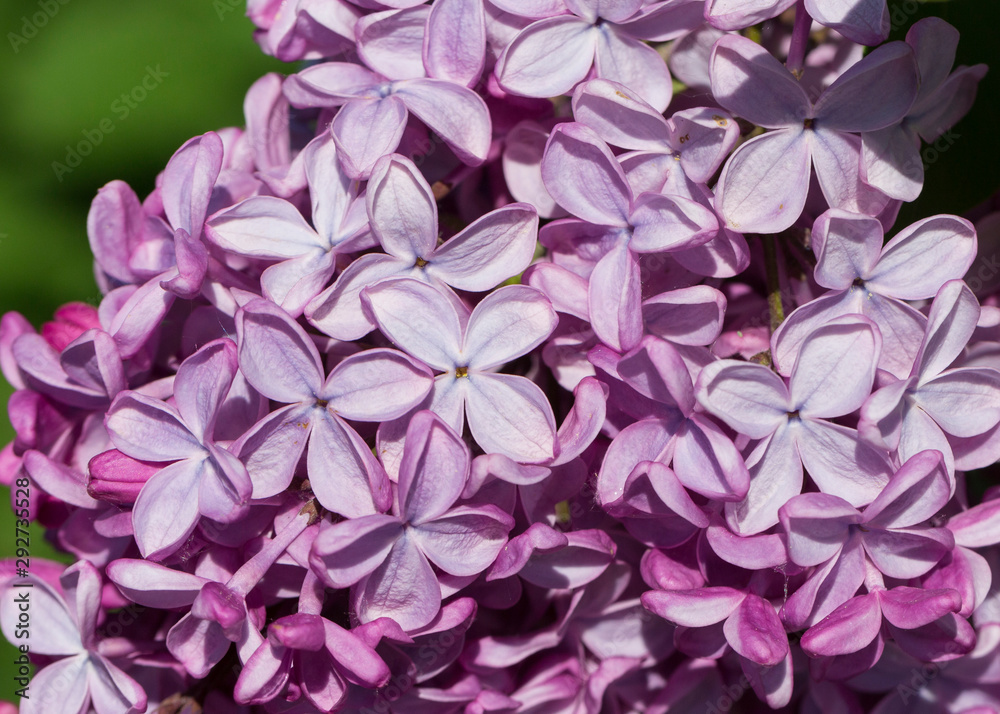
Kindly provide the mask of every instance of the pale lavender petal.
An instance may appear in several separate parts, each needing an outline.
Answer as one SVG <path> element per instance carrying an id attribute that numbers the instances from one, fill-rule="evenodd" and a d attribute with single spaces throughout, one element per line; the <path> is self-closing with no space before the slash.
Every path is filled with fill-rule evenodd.
<path id="1" fill-rule="evenodd" d="M 382 77 L 361 65 L 353 62 L 328 62 L 314 65 L 292 75 L 286 80 L 283 89 L 286 95 L 294 106 L 338 106 L 356 97 L 367 96 L 372 89 L 377 87 L 384 82 Z"/>
<path id="2" fill-rule="evenodd" d="M 423 46 L 423 62 L 430 76 L 451 81 L 466 86 L 474 86 L 481 76 L 485 64 L 486 34 L 484 4 L 475 0 L 444 0 L 433 5 L 427 20 L 427 31 Z"/>
<path id="3" fill-rule="evenodd" d="M 398 492 L 400 515 L 409 522 L 418 525 L 434 520 L 444 514 L 461 495 L 470 471 L 470 454 L 468 448 L 462 440 L 439 416 L 429 411 L 419 411 L 411 418 L 406 434 L 406 442 L 398 480 L 399 486 Z"/>
<path id="4" fill-rule="evenodd" d="M 760 126 L 771 129 L 801 125 L 811 114 L 811 104 L 805 91 L 790 72 L 762 46 L 740 35 L 730 34 L 720 38 L 713 47 L 710 67 L 713 97 L 727 110 Z"/>
<path id="5" fill-rule="evenodd" d="M 313 249 L 325 247 L 320 237 L 308 224 L 294 205 L 282 199 L 269 196 L 254 196 L 214 215 L 206 224 L 206 238 L 225 250 L 247 256 L 274 259 L 295 257 Z"/>
<path id="6" fill-rule="evenodd" d="M 927 625 L 950 612 L 956 612 L 961 606 L 959 592 L 950 589 L 928 590 L 912 587 L 902 586 L 885 591 L 879 591 L 878 594 L 883 615 L 889 623 L 899 628 L 909 630 Z"/>
<path id="7" fill-rule="evenodd" d="M 88 709 L 89 690 L 88 677 L 90 667 L 88 654 L 81 654 L 54 662 L 37 670 L 30 683 L 31 687 L 28 698 L 22 699 L 18 711 L 28 714 L 46 714 L 57 711 L 63 714 L 84 714 Z M 32 642 L 32 651 L 37 651 L 34 642 Z"/>
<path id="8" fill-rule="evenodd" d="M 779 511 L 779 517 L 788 539 L 788 553 L 793 562 L 802 566 L 816 566 L 838 555 L 848 538 L 850 526 L 861 522 L 861 517 L 857 510 L 842 498 L 823 493 L 808 493 L 792 497 Z"/>
<path id="9" fill-rule="evenodd" d="M 634 204 L 630 219 L 633 229 L 629 247 L 636 252 L 661 252 L 687 249 L 701 245 L 715 236 L 719 229 L 718 220 L 714 212 L 696 202 L 677 196 L 668 196 L 652 193 L 645 193 L 638 197 Z"/>
<path id="10" fill-rule="evenodd" d="M 346 419 L 361 421 L 388 421 L 402 416 L 423 401 L 433 388 L 433 376 L 427 367 L 398 351 L 386 349 L 372 349 L 348 357 L 337 365 L 326 380 L 321 397 L 329 402 L 329 408 Z"/>
<path id="11" fill-rule="evenodd" d="M 198 618 L 189 613 L 183 617 L 167 632 L 167 650 L 180 662 L 191 676 L 198 678 L 204 678 L 228 651 L 233 642 L 226 638 L 220 625 L 215 621 Z"/>
<path id="12" fill-rule="evenodd" d="M 411 278 L 402 278 L 382 281 L 365 289 L 362 294 L 363 300 L 370 309 L 381 331 L 397 346 L 436 369 L 448 371 L 462 364 L 463 356 L 461 346 L 462 341 L 459 317 L 451 301 L 436 288 Z"/>
<path id="13" fill-rule="evenodd" d="M 899 378 L 905 378 L 910 374 L 927 324 L 927 319 L 923 314 L 908 304 L 892 298 L 887 298 L 857 288 L 856 301 L 860 303 L 861 313 L 876 323 L 883 338 L 881 355 L 879 359 L 879 368 L 887 371 Z"/>
<path id="14" fill-rule="evenodd" d="M 530 351 L 542 343 L 556 327 L 558 319 L 550 302 L 539 290 L 523 285 L 512 285 L 499 288 L 488 295 L 475 307 L 468 321 L 462 353 L 467 362 L 466 367 L 478 371 L 500 366 Z"/>
<path id="15" fill-rule="evenodd" d="M 76 472 L 72 469 L 57 462 L 39 451 L 29 450 L 24 454 L 22 464 L 24 471 L 37 486 L 50 495 L 68 504 L 82 508 L 92 509 L 102 505 L 89 495 L 87 486 L 88 476 Z"/>
<path id="16" fill-rule="evenodd" d="M 873 530 L 865 535 L 863 542 L 867 555 L 876 568 L 889 577 L 906 580 L 924 575 L 955 547 L 955 542 L 951 532 L 946 529 L 895 529 L 891 531 Z"/>
<path id="17" fill-rule="evenodd" d="M 862 135 L 862 177 L 866 183 L 894 198 L 906 201 L 913 201 L 918 197 L 922 189 L 924 180 L 924 171 L 923 160 L 920 154 L 920 141 L 913 131 L 898 125 L 891 125 L 883 129 L 872 132 L 867 132 Z"/>
<path id="18" fill-rule="evenodd" d="M 860 174 L 861 152 L 861 139 L 854 135 L 829 130 L 817 129 L 807 133 L 817 178 L 824 197 L 829 206 L 861 214 L 877 215 L 885 209 L 889 202 L 889 197 L 863 181 Z"/>
<path id="19" fill-rule="evenodd" d="M 215 132 L 209 132 L 201 136 L 190 139 L 173 155 L 165 168 L 161 190 L 164 211 L 173 229 L 183 229 L 194 239 L 200 238 L 213 187 L 221 169 L 223 161 L 223 142 Z"/>
<path id="20" fill-rule="evenodd" d="M 726 308 L 726 298 L 719 290 L 706 285 L 698 285 L 665 292 L 643 301 L 642 314 L 647 331 L 671 342 L 684 345 L 709 345 L 717 339 L 722 329 L 722 322 Z"/>
<path id="21" fill-rule="evenodd" d="M 784 423 L 791 408 L 787 389 L 782 379 L 764 366 L 732 360 L 722 360 L 708 365 L 702 370 L 696 385 L 696 395 L 699 402 L 709 411 L 738 432 L 756 439 L 761 439 L 771 434 Z"/>
<path id="22" fill-rule="evenodd" d="M 143 606 L 161 609 L 172 609 L 188 606 L 192 603 L 204 584 L 210 581 L 205 578 L 144 560 L 134 559 L 118 559 L 107 566 L 107 576 L 129 599 Z"/>
<path id="23" fill-rule="evenodd" d="M 921 220 L 899 232 L 883 249 L 877 264 L 866 278 L 866 284 L 874 291 L 903 300 L 927 299 L 933 297 L 946 281 L 963 277 L 971 266 L 976 256 L 977 242 L 975 229 L 969 221 L 955 216 L 940 215 Z"/>
<path id="24" fill-rule="evenodd" d="M 925 381 L 939 374 L 955 360 L 964 348 L 972 334 L 979 319 L 980 309 L 978 302 L 969 287 L 960 280 L 953 280 L 944 284 L 937 293 L 928 316 L 927 331 L 914 363 L 914 372 L 921 382 Z"/>
<path id="25" fill-rule="evenodd" d="M 812 235 L 812 248 L 817 257 L 817 262 L 814 275 L 818 284 L 827 288 L 841 290 L 849 289 L 857 278 L 863 278 L 867 281 L 878 261 L 883 241 L 883 231 L 880 221 L 871 217 L 833 208 L 820 215 L 813 224 Z"/>
<path id="26" fill-rule="evenodd" d="M 398 83 L 396 94 L 411 112 L 440 137 L 463 163 L 474 166 L 481 164 L 486 160 L 492 137 L 492 129 L 490 115 L 485 103 L 479 95 L 466 87 L 448 81 L 435 79 L 414 79 Z"/>
<path id="27" fill-rule="evenodd" d="M 968 368 L 948 371 L 922 384 L 917 392 L 916 401 L 945 432 L 959 437 L 972 437 L 992 429 L 1000 420 L 1000 373 L 990 368 Z"/>
<path id="28" fill-rule="evenodd" d="M 305 331 L 282 310 L 268 300 L 256 299 L 244 305 L 236 318 L 240 368 L 249 383 L 262 394 L 272 400 L 287 403 L 309 400 L 318 396 L 321 389 L 323 370 L 317 348 Z"/>
<path id="29" fill-rule="evenodd" d="M 928 449 L 915 455 L 902 465 L 879 495 L 865 510 L 864 522 L 876 528 L 908 528 L 929 519 L 945 506 L 952 494 L 952 483 L 945 468 L 942 453 Z"/>
<path id="30" fill-rule="evenodd" d="M 148 281 L 132 292 L 116 312 L 108 325 L 108 331 L 114 338 L 123 359 L 134 356 L 144 345 L 150 336 L 157 328 L 173 303 L 175 295 L 161 287 L 159 277 L 165 277 L 168 273 L 163 276 L 159 276 Z M 129 290 L 132 286 L 125 286 L 119 290 Z"/>
<path id="31" fill-rule="evenodd" d="M 849 39 L 860 44 L 874 46 L 884 41 L 888 36 L 890 29 L 889 9 L 883 0 L 850 0 L 846 2 L 832 2 L 820 0 L 806 0 L 805 9 L 813 20 L 835 30 Z"/>
<path id="32" fill-rule="evenodd" d="M 914 116 L 908 117 L 908 123 L 920 136 L 926 142 L 936 142 L 940 139 L 947 141 L 949 146 L 959 134 L 947 133 L 949 129 L 968 113 L 975 100 L 979 83 L 987 73 L 987 66 L 982 63 L 969 67 L 959 67 L 938 90 L 930 97 L 929 106 L 924 100 L 919 100 L 913 109 Z"/>
<path id="33" fill-rule="evenodd" d="M 378 160 L 372 172 L 366 191 L 367 208 L 372 231 L 379 240 L 386 253 L 412 264 L 419 258 L 428 259 L 437 243 L 438 224 L 437 205 L 430 187 L 412 161 L 395 153 Z"/>
<path id="34" fill-rule="evenodd" d="M 314 250 L 313 251 L 268 267 L 262 274 L 260 281 L 263 294 L 269 300 L 277 304 L 292 317 L 299 317 L 308 303 L 319 294 L 329 282 L 336 268 L 337 255 L 334 251 Z"/>
<path id="35" fill-rule="evenodd" d="M 350 518 L 355 518 L 386 510 L 392 499 L 390 485 L 387 475 L 362 438 L 344 421 L 327 410 L 314 423 L 307 455 L 307 469 L 311 488 L 319 502 L 327 509 Z"/>
<path id="36" fill-rule="evenodd" d="M 411 631 L 427 625 L 439 611 L 441 596 L 439 583 L 430 565 L 413 540 L 403 533 L 387 557 L 356 590 L 353 600 L 356 613 L 362 623 L 371 621 L 380 617 L 392 617 L 404 630 Z"/>
<path id="37" fill-rule="evenodd" d="M 159 400 L 149 398 L 137 392 L 128 391 L 120 394 L 112 404 L 105 421 L 111 440 L 119 450 L 134 458 L 145 461 L 170 461 L 201 456 L 204 452 L 204 448 L 185 426 L 176 410 Z"/>
<path id="38" fill-rule="evenodd" d="M 331 132 L 343 170 L 350 178 L 365 179 L 369 178 L 376 162 L 382 157 L 390 154 L 397 148 L 402 137 L 408 115 L 406 106 L 401 99 L 395 96 L 390 96 L 380 99 L 359 99 L 350 101 L 339 110 L 331 125 Z"/>
<path id="39" fill-rule="evenodd" d="M 778 15 L 795 4 L 793 0 L 708 0 L 705 11 L 705 18 L 714 27 L 724 30 L 741 30 L 769 19 Z"/>
<path id="40" fill-rule="evenodd" d="M 191 496 L 197 491 L 204 469 L 204 460 L 188 459 L 170 465 L 153 475 L 142 488 L 132 511 L 132 519 L 136 542 L 143 557 L 152 560 L 160 560 L 175 552 L 192 532 L 199 518 L 199 500 Z"/>
<path id="41" fill-rule="evenodd" d="M 507 535 L 514 525 L 513 518 L 493 504 L 478 507 L 460 506 L 436 518 L 414 526 L 408 535 L 429 560 L 446 572 L 458 576 L 469 576 L 478 574 L 490 566 L 507 542 Z"/>
<path id="42" fill-rule="evenodd" d="M 620 83 L 604 79 L 594 79 L 580 85 L 574 93 L 572 104 L 574 119 L 588 127 L 609 144 L 629 150 L 670 151 L 667 139 L 669 128 L 661 113 L 652 108 L 643 100 L 632 94 L 629 89 Z"/>
<path id="43" fill-rule="evenodd" d="M 437 249 L 424 268 L 427 275 L 437 278 L 458 289 L 479 292 L 490 290 L 502 282 L 524 271 L 534 257 L 538 226 L 538 213 L 528 204 L 509 204 L 476 220 Z"/>
<path id="44" fill-rule="evenodd" d="M 425 31 L 430 8 L 423 5 L 411 8 L 378 12 L 361 17 L 354 26 L 354 35 L 359 56 L 364 64 L 386 77 L 395 80 L 425 77 L 426 73 L 422 57 Z"/>
<path id="45" fill-rule="evenodd" d="M 642 343 L 623 357 L 617 364 L 617 374 L 630 386 L 644 396 L 661 403 L 677 406 L 685 416 L 690 415 L 695 406 L 694 392 L 692 382 L 683 359 L 677 350 L 667 342 L 650 336 L 643 339 Z"/>
<path id="46" fill-rule="evenodd" d="M 268 498 L 284 491 L 291 482 L 312 430 L 312 420 L 316 407 L 312 404 L 296 404 L 276 410 L 258 422 L 230 447 L 245 465 L 252 483 L 252 497 L 256 499 Z"/>
<path id="47" fill-rule="evenodd" d="M 211 458 L 204 460 L 205 467 L 199 483 L 198 496 L 199 511 L 204 516 L 220 523 L 231 523 L 240 518 L 245 512 L 245 507 L 250 498 L 253 487 L 245 466 L 231 452 L 210 444 Z"/>
<path id="48" fill-rule="evenodd" d="M 670 139 L 675 149 L 679 150 L 681 167 L 688 178 L 697 183 L 707 183 L 719 168 L 739 139 L 739 126 L 727 113 L 708 108 L 694 108 L 675 113 L 670 120 Z"/>
<path id="49" fill-rule="evenodd" d="M 840 425 L 820 420 L 802 419 L 799 424 L 801 430 L 795 438 L 801 462 L 821 491 L 838 496 L 857 507 L 871 502 L 884 488 L 893 472 L 886 453 L 860 440 L 856 431 Z"/>
<path id="50" fill-rule="evenodd" d="M 527 203 L 535 207 L 539 215 L 546 218 L 556 218 L 565 216 L 565 212 L 547 192 L 541 174 L 541 162 L 549 132 L 536 122 L 525 119 L 508 132 L 505 139 L 502 159 L 503 171 L 508 189 L 515 200 Z"/>
<path id="51" fill-rule="evenodd" d="M 805 132 L 799 128 L 769 132 L 754 138 L 742 145 L 732 154 L 724 167 L 716 188 L 716 206 L 730 228 L 742 232 L 777 233 L 791 226 L 804 209 L 809 181 L 811 161 L 809 142 Z"/>
<path id="52" fill-rule="evenodd" d="M 586 77 L 593 64 L 597 41 L 596 33 L 590 24 L 574 16 L 560 15 L 535 22 L 521 31 L 507 47 L 498 60 L 495 72 L 502 88 L 514 94 L 537 97 L 549 97 L 568 93 L 575 85 Z"/>
<path id="53" fill-rule="evenodd" d="M 238 368 L 237 345 L 232 339 L 222 338 L 206 345 L 185 360 L 178 369 L 174 382 L 174 398 L 179 414 L 193 434 L 204 442 L 211 438 L 219 408 L 229 391 Z"/>
<path id="54" fill-rule="evenodd" d="M 391 256 L 378 254 L 366 254 L 354 261 L 341 273 L 336 282 L 307 304 L 304 312 L 308 321 L 323 333 L 340 340 L 357 340 L 375 329 L 376 324 L 364 313 L 359 293 L 365 288 L 376 284 L 386 278 L 395 277 L 405 274 L 412 266 L 409 262 Z"/>
<path id="55" fill-rule="evenodd" d="M 642 335 L 641 288 L 640 268 L 637 258 L 628 248 L 627 243 L 620 242 L 598 262 L 591 275 L 588 291 L 588 313 L 593 330 L 603 342 L 617 351 L 627 351 L 637 345 Z"/>
<path id="56" fill-rule="evenodd" d="M 593 224 L 623 227 L 628 226 L 632 195 L 623 171 L 608 147 L 593 131 L 581 124 L 569 123 L 556 126 L 550 135 L 542 162 L 542 176 L 549 194 L 565 209 L 574 215 Z"/>
<path id="57" fill-rule="evenodd" d="M 284 646 L 276 646 L 268 642 L 261 645 L 246 662 L 234 686 L 233 698 L 241 704 L 263 704 L 280 695 L 287 685 L 290 674 L 289 662 L 292 656 L 292 651 Z"/>
<path id="58" fill-rule="evenodd" d="M 848 132 L 873 131 L 897 122 L 903 118 L 916 97 L 919 82 L 915 56 L 911 47 L 904 42 L 891 42 L 877 48 L 847 70 L 825 91 L 816 104 L 815 111 L 816 122 L 826 129 Z"/>
<path id="59" fill-rule="evenodd" d="M 843 546 L 838 554 L 816 568 L 809 577 L 783 604 L 781 614 L 783 621 L 791 628 L 797 630 L 814 625 L 855 596 L 866 576 L 866 560 L 859 532 L 855 533 Z"/>
<path id="60" fill-rule="evenodd" d="M 809 335 L 830 321 L 859 311 L 860 292 L 849 290 L 831 291 L 799 307 L 791 313 L 772 335 L 772 358 L 779 375 L 790 375 L 797 361 L 803 343 Z"/>
<path id="61" fill-rule="evenodd" d="M 802 464 L 796 451 L 795 441 L 788 426 L 780 425 L 777 431 L 759 444 L 747 458 L 746 462 L 750 478 L 750 486 L 745 499 L 738 503 L 725 503 L 726 520 L 733 532 L 739 535 L 755 535 L 778 523 L 778 513 L 781 506 L 791 497 L 801 492 L 803 475 Z"/>
<path id="62" fill-rule="evenodd" d="M 32 652 L 42 655 L 73 655 L 85 650 L 79 629 L 62 596 L 51 585 L 35 575 L 30 575 L 19 581 L 30 583 L 29 607 L 33 616 L 28 636 L 17 637 L 18 632 L 24 631 L 23 627 L 18 629 L 20 609 L 14 598 L 23 589 L 14 589 L 12 579 L 7 579 L 0 602 L 0 625 L 5 636 L 12 643 L 27 639 Z"/>
<path id="63" fill-rule="evenodd" d="M 375 570 L 388 556 L 391 549 L 403 533 L 402 525 L 396 516 L 373 514 L 323 527 L 311 546 L 310 563 L 316 574 L 320 576 L 327 586 L 335 588 L 345 588 L 356 583 Z"/>
<path id="64" fill-rule="evenodd" d="M 88 678 L 92 706 L 101 714 L 120 711 L 131 712 L 139 712 L 146 708 L 147 698 L 141 685 L 103 656 L 97 655 L 91 657 Z"/>
<path id="65" fill-rule="evenodd" d="M 469 376 L 466 410 L 471 432 L 477 443 L 488 453 L 501 453 L 521 463 L 536 463 L 548 461 L 556 455 L 556 430 L 555 419 L 549 402 L 540 388 L 528 379 L 520 376 L 484 373 Z"/>
<path id="66" fill-rule="evenodd" d="M 680 429 L 674 448 L 673 465 L 678 477 L 686 487 L 709 498 L 724 501 L 739 501 L 745 497 L 749 488 L 749 473 L 742 457 L 728 436 L 713 422 L 703 415 L 696 413 Z"/>
<path id="67" fill-rule="evenodd" d="M 790 380 L 790 402 L 803 416 L 817 419 L 842 416 L 859 408 L 871 392 L 877 363 L 881 348 L 881 334 L 871 321 L 861 316 L 846 315 L 834 319 L 812 332 L 802 343 Z"/>
<path id="68" fill-rule="evenodd" d="M 616 81 L 628 87 L 658 111 L 664 111 L 672 98 L 672 81 L 666 63 L 661 55 L 652 47 L 611 26 L 605 25 L 597 37 L 594 64 L 598 78 Z"/>

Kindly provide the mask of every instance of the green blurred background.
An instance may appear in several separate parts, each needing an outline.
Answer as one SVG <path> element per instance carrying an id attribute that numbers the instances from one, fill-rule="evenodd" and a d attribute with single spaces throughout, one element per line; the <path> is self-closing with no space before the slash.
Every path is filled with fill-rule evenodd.
<path id="1" fill-rule="evenodd" d="M 171 0 L 167 2 L 95 0 L 4 0 L 0 9 L 0 209 L 0 313 L 16 309 L 38 326 L 58 305 L 75 299 L 97 304 L 100 297 L 93 280 L 85 227 L 89 204 L 97 189 L 112 179 L 123 179 L 143 198 L 173 151 L 191 136 L 222 127 L 242 124 L 242 98 L 252 81 L 269 70 L 286 71 L 288 67 L 260 53 L 251 37 L 252 29 L 238 0 Z M 898 227 L 937 212 L 963 213 L 1000 189 L 1000 159 L 996 123 L 1000 82 L 1000 46 L 994 38 L 1000 25 L 1000 5 L 990 0 L 960 0 L 920 3 L 908 0 L 891 3 L 907 17 L 892 39 L 901 39 L 910 23 L 930 13 L 942 16 L 962 31 L 958 63 L 988 62 L 994 69 L 980 86 L 979 100 L 968 118 L 955 128 L 961 138 L 928 169 L 924 195 L 903 210 Z M 115 127 L 74 170 L 57 178 L 52 162 L 66 163 L 67 145 L 74 145 L 108 118 Z M 124 118 L 114 102 L 142 81 L 150 66 L 167 75 Z M 0 497 L 0 557 L 13 553 L 14 532 L 5 489 Z M 0 698 L 13 700 L 12 664 L 14 650 L 4 642 L 0 647 Z M 32 557 L 56 557 L 36 531 L 32 538 Z M 0 418 L 0 445 L 13 437 L 6 418 Z M 5 404 L 10 389 L 0 385 L 0 401 Z M 31 20 L 39 12 L 45 17 L 44 26 Z"/>

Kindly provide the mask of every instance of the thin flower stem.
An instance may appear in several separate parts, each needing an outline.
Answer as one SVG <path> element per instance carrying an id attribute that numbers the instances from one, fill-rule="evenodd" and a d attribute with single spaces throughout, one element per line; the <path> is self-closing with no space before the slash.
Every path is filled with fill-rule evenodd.
<path id="1" fill-rule="evenodd" d="M 772 335 L 785 318 L 781 293 L 781 283 L 778 264 L 776 240 L 774 235 L 761 235 L 765 259 L 768 303 L 770 318 L 770 331 Z"/>
<path id="2" fill-rule="evenodd" d="M 789 71 L 797 78 L 801 78 L 804 66 L 805 56 L 808 43 L 812 19 L 807 12 L 804 5 L 804 0 L 798 0 L 795 9 L 795 17 L 786 66 Z"/>
<path id="3" fill-rule="evenodd" d="M 245 597 L 248 592 L 262 579 L 272 565 L 285 551 L 290 544 L 309 526 L 312 514 L 306 511 L 301 512 L 269 541 L 264 546 L 255 556 L 241 566 L 227 584 L 228 588 Z"/>

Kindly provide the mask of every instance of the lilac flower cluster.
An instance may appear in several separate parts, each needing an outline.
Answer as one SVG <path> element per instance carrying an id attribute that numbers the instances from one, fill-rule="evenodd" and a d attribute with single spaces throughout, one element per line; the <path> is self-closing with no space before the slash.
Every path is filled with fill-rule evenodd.
<path id="1" fill-rule="evenodd" d="M 16 642 L 15 586 L 32 584 L 32 653 L 38 668 L 21 712 L 343 712 L 549 714 L 750 712 L 968 714 L 1000 713 L 1000 602 L 990 584 L 1000 572 L 1000 489 L 978 490 L 965 475 L 1000 459 L 1000 295 L 962 282 L 977 256 L 977 231 L 967 219 L 943 214 L 894 229 L 898 207 L 921 193 L 920 145 L 940 137 L 969 110 L 985 66 L 952 68 L 959 33 L 940 19 L 924 19 L 893 43 L 883 0 L 248 0 L 262 50 L 299 66 L 296 74 L 263 76 L 245 97 L 246 128 L 207 133 L 181 146 L 144 200 L 118 180 L 97 192 L 87 226 L 102 303 L 65 305 L 39 333 L 14 312 L 0 321 L 0 368 L 16 390 L 8 406 L 17 439 L 0 453 L 0 479 L 31 483 L 30 515 L 76 562 L 68 568 L 35 560 L 27 579 L 7 569 L 0 585 L 0 626 Z"/>

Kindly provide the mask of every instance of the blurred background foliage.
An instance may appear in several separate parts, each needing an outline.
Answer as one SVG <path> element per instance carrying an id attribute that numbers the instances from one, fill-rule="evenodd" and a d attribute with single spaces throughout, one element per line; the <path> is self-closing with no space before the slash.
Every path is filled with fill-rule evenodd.
<path id="1" fill-rule="evenodd" d="M 188 138 L 218 128 L 243 124 L 242 96 L 253 81 L 268 71 L 289 71 L 287 66 L 261 54 L 251 37 L 252 29 L 240 0 L 170 0 L 166 2 L 106 0 L 4 0 L 0 7 L 0 291 L 0 312 L 18 310 L 37 326 L 50 317 L 56 306 L 71 301 L 99 302 L 86 235 L 86 214 L 96 190 L 112 179 L 124 179 L 144 198 L 172 153 Z M 1000 46 L 994 38 L 1000 23 L 1000 4 L 989 0 L 952 0 L 948 2 L 891 1 L 895 39 L 902 39 L 911 23 L 927 15 L 940 15 L 962 31 L 958 64 L 988 63 L 993 68 L 980 87 L 978 100 L 970 115 L 954 129 L 959 138 L 928 168 L 924 194 L 902 210 L 897 228 L 934 213 L 965 213 L 1000 189 L 1000 135 L 996 128 L 1000 78 Z M 103 134 L 100 143 L 69 172 L 57 175 L 53 162 L 67 164 L 67 150 L 86 138 L 87 131 Z M 0 500 L 0 557 L 13 553 L 14 527 L 4 488 Z M 0 698 L 13 700 L 13 649 L 0 642 Z M 125 114 L 120 97 L 139 85 L 152 68 L 163 79 Z M 35 529 L 31 542 L 32 557 L 59 557 Z M 0 419 L 0 445 L 14 437 L 5 417 Z M 0 402 L 5 403 L 11 391 L 0 378 Z M 114 130 L 100 133 L 101 120 L 110 120 Z"/>

